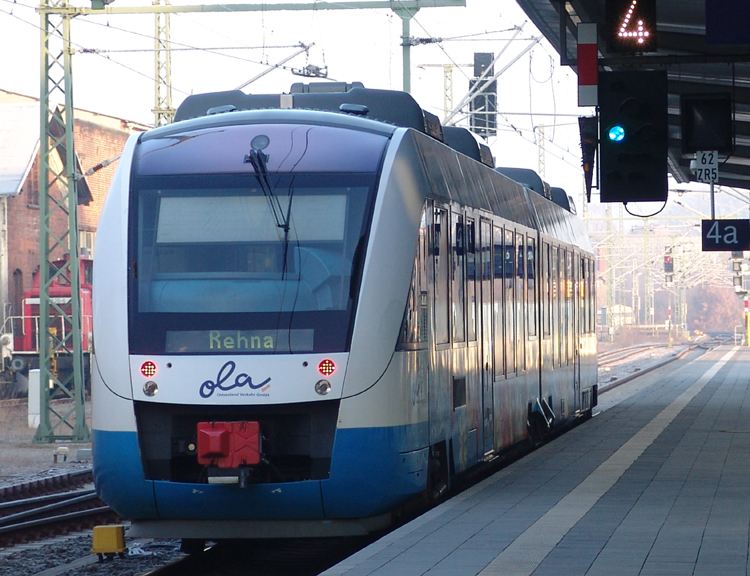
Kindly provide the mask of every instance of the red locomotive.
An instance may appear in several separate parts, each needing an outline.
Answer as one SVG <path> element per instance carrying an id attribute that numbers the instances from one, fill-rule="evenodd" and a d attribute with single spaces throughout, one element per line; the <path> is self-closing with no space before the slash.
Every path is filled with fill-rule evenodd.
<path id="1" fill-rule="evenodd" d="M 33 287 L 23 292 L 22 316 L 10 316 L 6 318 L 0 342 L 2 353 L 2 368 L 0 375 L 1 396 L 17 396 L 26 394 L 28 370 L 39 367 L 40 333 L 40 298 L 39 275 L 36 274 Z M 85 365 L 88 366 L 92 335 L 92 282 L 93 260 L 82 257 L 79 261 L 81 316 L 81 334 Z M 50 286 L 49 295 L 51 302 L 70 312 L 71 288 L 69 278 L 62 274 L 54 278 Z M 59 318 L 51 326 L 61 338 L 71 331 L 70 323 Z M 56 357 L 56 368 L 62 373 L 71 368 L 70 358 L 65 354 L 57 352 Z M 59 260 L 51 263 L 50 277 L 54 275 L 66 260 Z"/>

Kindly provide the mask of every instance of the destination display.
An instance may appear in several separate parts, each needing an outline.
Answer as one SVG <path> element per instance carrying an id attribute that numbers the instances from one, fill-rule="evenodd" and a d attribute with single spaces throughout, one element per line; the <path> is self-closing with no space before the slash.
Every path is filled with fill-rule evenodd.
<path id="1" fill-rule="evenodd" d="M 313 350 L 314 338 L 314 329 L 297 329 L 295 330 L 215 330 L 193 331 L 168 331 L 166 335 L 166 352 L 179 354 L 194 353 L 212 353 L 216 354 L 249 353 L 265 354 L 299 352 L 308 352 Z"/>

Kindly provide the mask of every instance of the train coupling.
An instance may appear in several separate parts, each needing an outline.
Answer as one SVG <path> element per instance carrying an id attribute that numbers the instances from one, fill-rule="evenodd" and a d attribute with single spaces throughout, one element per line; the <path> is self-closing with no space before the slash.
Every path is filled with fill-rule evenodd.
<path id="1" fill-rule="evenodd" d="M 207 467 L 209 484 L 237 484 L 242 488 L 246 487 L 252 471 L 252 466 L 256 466 L 265 460 L 262 455 L 262 436 L 259 423 L 254 421 L 235 421 L 231 422 L 198 422 L 197 427 L 197 454 L 198 463 Z"/>
<path id="2" fill-rule="evenodd" d="M 209 484 L 222 484 L 237 485 L 241 488 L 245 488 L 250 481 L 252 474 L 252 467 L 244 466 L 229 469 L 210 466 L 207 470 L 207 480 Z"/>

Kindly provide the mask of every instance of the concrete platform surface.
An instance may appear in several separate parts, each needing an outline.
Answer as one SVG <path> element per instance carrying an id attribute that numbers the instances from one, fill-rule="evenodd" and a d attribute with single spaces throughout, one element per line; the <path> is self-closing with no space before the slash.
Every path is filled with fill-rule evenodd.
<path id="1" fill-rule="evenodd" d="M 748 575 L 750 516 L 750 348 L 721 346 L 689 362 L 667 366 L 601 396 L 601 413 L 467 491 L 395 531 L 325 572 L 325 576 L 469 576 L 617 576 Z"/>

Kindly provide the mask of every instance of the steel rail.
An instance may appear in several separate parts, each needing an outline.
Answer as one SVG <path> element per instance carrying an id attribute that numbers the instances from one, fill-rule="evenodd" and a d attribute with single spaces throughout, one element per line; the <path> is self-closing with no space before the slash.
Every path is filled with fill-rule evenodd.
<path id="1" fill-rule="evenodd" d="M 5 503 L 4 506 L 12 507 L 8 505 L 23 506 L 39 504 L 43 504 L 23 511 L 10 514 L 0 517 L 0 526 L 10 524 L 10 525 L 19 520 L 44 514 L 93 500 L 99 500 L 94 489 L 84 490 L 73 493 L 51 495 L 42 497 L 25 499 L 14 502 Z M 58 501 L 50 504 L 43 503 L 55 497 L 57 497 Z"/>
<path id="2" fill-rule="evenodd" d="M 0 535 L 11 534 L 23 530 L 45 526 L 69 523 L 74 520 L 91 516 L 110 513 L 113 511 L 107 506 L 100 506 L 100 507 L 63 514 L 12 524 L 5 526 L 0 526 Z"/>

